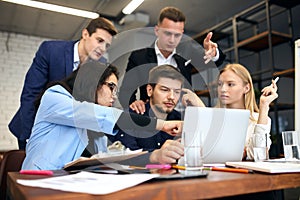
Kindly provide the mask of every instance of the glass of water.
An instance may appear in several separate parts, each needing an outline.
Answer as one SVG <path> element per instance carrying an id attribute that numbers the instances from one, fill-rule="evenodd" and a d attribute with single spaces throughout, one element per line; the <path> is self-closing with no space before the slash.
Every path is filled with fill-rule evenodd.
<path id="1" fill-rule="evenodd" d="M 186 170 L 198 170 L 202 169 L 203 165 L 203 158 L 201 137 L 200 132 L 183 132 L 183 135 L 182 135 L 184 143 L 184 162 Z"/>
<path id="2" fill-rule="evenodd" d="M 267 143 L 268 135 L 269 134 L 254 134 L 252 140 L 253 138 L 253 145 L 254 145 L 253 149 L 254 153 L 254 161 L 264 161 L 269 159 L 269 151 Z"/>

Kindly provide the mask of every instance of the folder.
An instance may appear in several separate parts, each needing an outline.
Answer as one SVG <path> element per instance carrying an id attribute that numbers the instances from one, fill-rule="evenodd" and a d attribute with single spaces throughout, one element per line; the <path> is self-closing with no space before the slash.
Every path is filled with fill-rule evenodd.
<path id="1" fill-rule="evenodd" d="M 107 163 L 111 163 L 118 162 L 133 158 L 148 153 L 148 151 L 132 151 L 130 152 L 126 152 L 115 154 L 97 154 L 89 158 L 87 157 L 81 157 L 73 161 L 66 164 L 63 169 L 67 171 L 78 170 L 84 169 L 93 166 L 101 165 L 104 166 L 106 162 Z"/>

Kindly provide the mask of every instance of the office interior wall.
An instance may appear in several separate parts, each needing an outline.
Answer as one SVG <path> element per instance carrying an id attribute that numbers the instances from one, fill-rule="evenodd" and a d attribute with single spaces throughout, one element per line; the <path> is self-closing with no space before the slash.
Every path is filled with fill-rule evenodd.
<path id="1" fill-rule="evenodd" d="M 16 138 L 12 135 L 8 129 L 8 124 L 15 113 L 19 107 L 21 90 L 22 90 L 25 75 L 32 62 L 32 60 L 38 47 L 42 41 L 48 38 L 44 38 L 36 37 L 13 33 L 4 32 L 0 32 L 0 95 L 0 151 L 4 151 L 17 148 Z"/>

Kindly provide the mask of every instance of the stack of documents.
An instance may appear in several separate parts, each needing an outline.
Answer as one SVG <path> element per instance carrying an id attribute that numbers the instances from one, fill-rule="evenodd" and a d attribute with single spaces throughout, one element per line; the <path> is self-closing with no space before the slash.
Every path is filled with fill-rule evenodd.
<path id="1" fill-rule="evenodd" d="M 269 173 L 287 173 L 300 172 L 300 163 L 298 162 L 288 162 L 282 161 L 282 160 L 277 162 L 274 160 L 275 161 L 269 160 L 271 161 L 257 162 L 226 162 L 226 166 L 242 168 L 248 169 L 256 171 L 264 172 Z"/>

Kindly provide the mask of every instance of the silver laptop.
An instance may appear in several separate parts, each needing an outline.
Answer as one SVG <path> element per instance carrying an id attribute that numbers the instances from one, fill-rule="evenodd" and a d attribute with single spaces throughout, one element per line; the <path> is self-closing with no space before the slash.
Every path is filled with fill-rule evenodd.
<path id="1" fill-rule="evenodd" d="M 242 159 L 245 143 L 250 114 L 249 110 L 239 109 L 210 108 L 194 107 L 187 107 L 185 113 L 184 119 L 183 132 L 196 132 L 201 135 L 200 138 L 203 145 L 203 159 L 204 163 L 224 163 L 228 161 L 241 161 Z"/>

